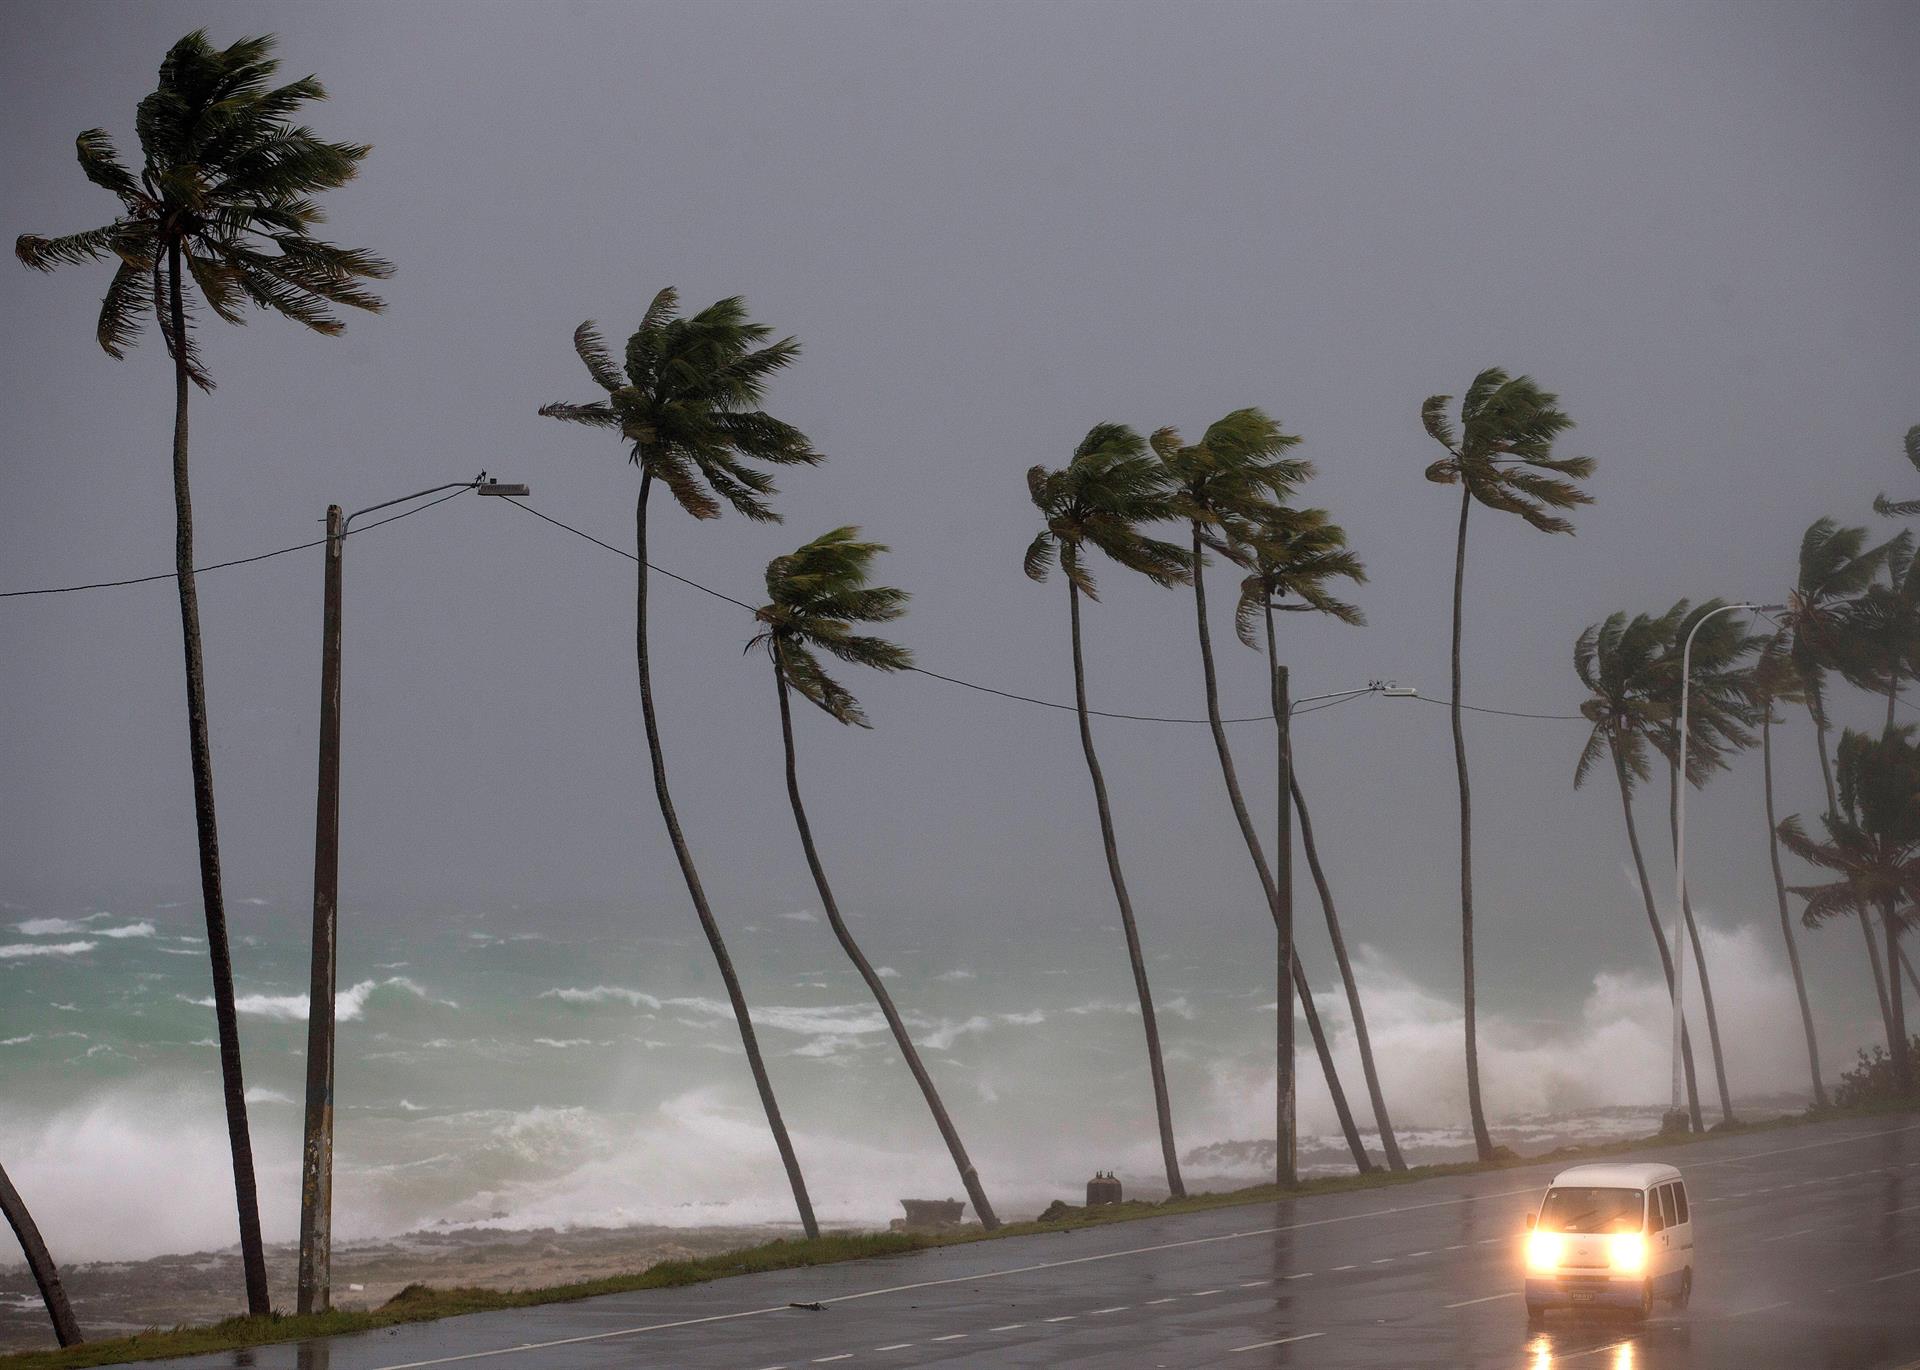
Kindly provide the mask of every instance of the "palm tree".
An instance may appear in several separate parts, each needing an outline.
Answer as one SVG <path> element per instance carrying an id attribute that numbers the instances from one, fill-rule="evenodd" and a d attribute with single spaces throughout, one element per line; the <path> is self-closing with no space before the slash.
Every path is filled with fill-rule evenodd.
<path id="1" fill-rule="evenodd" d="M 1886 696 L 1886 726 L 1893 726 L 1901 686 L 1920 669 L 1920 556 L 1915 555 L 1911 534 L 1903 532 L 1883 547 L 1887 583 L 1874 582 L 1856 601 L 1847 626 L 1848 659 L 1841 663 L 1842 672 L 1854 685 Z"/>
<path id="2" fill-rule="evenodd" d="M 1653 698 L 1664 652 L 1672 634 L 1671 611 L 1660 618 L 1618 612 L 1584 630 L 1576 643 L 1574 662 L 1577 676 L 1590 693 L 1580 711 L 1593 725 L 1575 767 L 1574 788 L 1582 787 L 1605 752 L 1616 779 L 1642 901 L 1657 948 L 1670 999 L 1674 991 L 1674 963 L 1654 898 L 1634 816 L 1633 786 L 1651 780 L 1647 741 L 1654 728 L 1670 716 L 1670 706 Z M 1690 1034 L 1682 1022 L 1682 1052 L 1690 1124 L 1695 1132 L 1704 1132 Z"/>
<path id="3" fill-rule="evenodd" d="M 776 1101 L 735 968 L 695 867 L 668 788 L 650 672 L 648 632 L 648 502 L 656 480 L 683 510 L 698 519 L 718 518 L 725 504 L 752 521 L 779 521 L 766 498 L 774 493 L 773 481 L 758 465 L 816 464 L 822 458 L 799 430 L 759 409 L 766 381 L 797 358 L 800 344 L 791 337 L 768 343 L 771 329 L 749 320 L 743 299 L 726 298 L 689 317 L 680 316 L 677 293 L 669 287 L 656 295 L 626 343 L 622 366 L 616 366 L 592 320 L 575 330 L 573 347 L 606 398 L 584 404 L 552 403 L 539 410 L 542 415 L 615 432 L 629 447 L 630 461 L 642 471 L 635 516 L 637 558 L 635 648 L 644 724 L 656 797 L 683 880 L 725 985 L 753 1077 L 808 1238 L 819 1234 L 800 1167 Z"/>
<path id="4" fill-rule="evenodd" d="M 875 999 L 924 1098 L 984 1228 L 991 1231 L 1000 1225 L 957 1131 L 881 977 L 858 946 L 843 919 L 822 865 L 799 789 L 789 693 L 794 690 L 842 724 L 870 726 L 855 696 L 826 672 L 817 653 L 823 651 L 843 661 L 885 671 L 904 670 L 913 663 L 909 650 L 882 638 L 853 631 L 856 624 L 892 621 L 904 612 L 907 592 L 869 584 L 869 568 L 883 545 L 857 541 L 859 529 L 842 526 L 769 563 L 765 578 L 770 601 L 755 612 L 762 629 L 749 646 L 764 646 L 774 669 L 780 710 L 788 792 L 805 856 L 832 931 Z"/>
<path id="5" fill-rule="evenodd" d="M 1806 706 L 1813 721 L 1829 816 L 1838 813 L 1838 798 L 1827 739 L 1829 726 L 1824 695 L 1828 670 L 1852 670 L 1853 622 L 1860 598 L 1871 586 L 1892 544 L 1868 547 L 1865 527 L 1842 527 L 1826 516 L 1809 525 L 1799 547 L 1796 581 L 1788 593 L 1781 622 L 1788 637 L 1788 654 L 1800 676 Z M 1863 911 L 1859 919 L 1882 1017 L 1888 1013 L 1887 978 L 1869 915 Z"/>
<path id="6" fill-rule="evenodd" d="M 1777 634 L 1762 647 L 1748 678 L 1752 700 L 1760 715 L 1764 797 L 1770 862 L 1783 936 L 1793 977 L 1806 1040 L 1814 1102 L 1818 1108 L 1827 1108 L 1828 1100 L 1820 1068 L 1814 1023 L 1792 925 L 1780 857 L 1774 801 L 1771 729 L 1776 720 L 1774 710 L 1775 703 L 1803 703 L 1804 690 L 1797 670 L 1793 667 L 1784 634 Z"/>
<path id="7" fill-rule="evenodd" d="M 1171 1196 L 1184 1197 L 1156 1015 L 1135 914 L 1120 862 L 1108 791 L 1091 732 L 1081 634 L 1081 597 L 1098 602 L 1097 586 L 1089 561 L 1090 548 L 1162 585 L 1182 584 L 1190 575 L 1190 562 L 1182 548 L 1145 534 L 1143 527 L 1172 517 L 1171 495 L 1161 466 L 1146 453 L 1146 445 L 1134 430 L 1118 424 L 1099 424 L 1089 431 L 1066 466 L 1056 472 L 1037 465 L 1027 472 L 1028 493 L 1046 523 L 1025 552 L 1024 571 L 1034 581 L 1043 583 L 1057 558 L 1068 588 L 1071 645 L 1080 740 L 1092 784 L 1107 867 L 1119 911 L 1143 1025 L 1163 1159 Z"/>
<path id="8" fill-rule="evenodd" d="M 1437 393 L 1426 400 L 1420 412 L 1425 429 L 1449 454 L 1425 468 L 1429 481 L 1462 487 L 1454 573 L 1451 660 L 1451 721 L 1459 792 L 1460 868 L 1465 1035 L 1468 1102 L 1478 1155 L 1483 1162 L 1495 1156 L 1482 1101 L 1477 1050 L 1471 846 L 1471 799 L 1461 711 L 1463 596 L 1468 516 L 1474 503 L 1518 516 L 1540 532 L 1573 534 L 1572 522 L 1553 512 L 1591 503 L 1593 498 L 1576 483 L 1591 475 L 1595 462 L 1587 457 L 1557 458 L 1551 454 L 1555 439 L 1574 425 L 1558 405 L 1558 398 L 1526 376 L 1511 377 L 1499 367 L 1478 373 L 1462 398 L 1458 436 L 1446 414 L 1453 397 Z"/>
<path id="9" fill-rule="evenodd" d="M 1246 808 L 1222 722 L 1205 595 L 1205 549 L 1228 550 L 1232 525 L 1249 526 L 1312 474 L 1310 463 L 1283 455 L 1300 441 L 1256 407 L 1233 411 L 1210 426 L 1199 442 L 1187 446 L 1173 428 L 1159 429 L 1149 440 L 1172 485 L 1175 514 L 1189 524 L 1192 579 L 1209 726 L 1231 805 L 1276 926 L 1280 978 L 1276 1004 L 1282 1045 L 1275 1084 L 1283 1107 L 1293 1088 L 1293 1062 L 1286 1046 L 1291 1040 L 1284 980 L 1290 976 L 1306 1018 L 1339 1120 L 1358 1169 L 1367 1173 L 1374 1167 L 1364 1148 L 1338 1077 L 1300 957 L 1293 948 L 1291 893 L 1276 882 Z M 1292 1136 L 1275 1138 L 1282 1178 L 1291 1177 Z"/>
<path id="10" fill-rule="evenodd" d="M 1874 498 L 1873 507 L 1877 513 L 1886 517 L 1910 517 L 1920 513 L 1920 499 L 1905 501 L 1892 501 L 1883 493 Z M 1920 423 L 1908 428 L 1904 438 L 1904 452 L 1907 460 L 1916 468 L 1920 468 Z"/>
<path id="11" fill-rule="evenodd" d="M 92 128 L 77 136 L 77 155 L 84 175 L 119 200 L 120 213 L 105 226 L 56 238 L 21 235 L 15 254 L 36 270 L 109 258 L 117 263 L 98 316 L 96 340 L 111 357 L 124 357 L 152 315 L 174 367 L 175 393 L 172 457 L 177 588 L 182 622 L 194 804 L 223 1084 L 249 1311 L 262 1317 L 270 1311 L 237 1028 L 214 799 L 194 559 L 189 467 L 189 386 L 214 387 L 194 337 L 190 292 L 225 323 L 243 324 L 248 303 L 329 335 L 343 331 L 334 304 L 377 312 L 383 303 L 359 282 L 390 275 L 391 265 L 370 253 L 320 241 L 309 230 L 325 216 L 313 197 L 354 179 L 368 146 L 326 142 L 289 121 L 301 106 L 326 94 L 312 75 L 275 88 L 270 83 L 278 68 L 272 36 L 243 39 L 218 50 L 197 30 L 173 45 L 160 67 L 157 89 L 139 103 L 135 124 L 145 164 L 137 176 L 123 166 L 106 131 Z"/>
<path id="12" fill-rule="evenodd" d="M 1810 839 L 1796 814 L 1779 825 L 1780 838 L 1796 856 L 1839 877 L 1828 884 L 1795 888 L 1806 900 L 1805 920 L 1810 927 L 1843 912 L 1877 911 L 1882 919 L 1888 965 L 1897 965 L 1901 956 L 1900 935 L 1920 901 L 1920 755 L 1912 725 L 1887 729 L 1879 738 L 1847 730 L 1836 753 L 1840 784 L 1840 810 L 1824 819 L 1826 841 Z M 1904 1014 L 1904 996 L 1897 978 L 1892 984 L 1885 1024 L 1897 1085 L 1903 1094 L 1914 1089 Z"/>
<path id="13" fill-rule="evenodd" d="M 83 1338 L 58 1274 L 58 1270 L 25 1203 L 5 1172 L 4 1166 L 0 1166 L 0 1210 L 15 1233 L 48 1312 L 59 1346 L 64 1347 L 80 1344 Z"/>
<path id="14" fill-rule="evenodd" d="M 1290 804 L 1298 815 L 1302 844 L 1322 907 L 1346 995 L 1370 1100 L 1390 1170 L 1407 1169 L 1384 1100 L 1357 983 L 1297 777 L 1283 677 L 1286 669 L 1279 664 L 1274 613 L 1318 612 L 1355 627 L 1365 624 L 1363 612 L 1329 592 L 1328 582 L 1338 578 L 1364 584 L 1365 567 L 1348 548 L 1346 533 L 1320 509 L 1293 510 L 1275 506 L 1257 511 L 1252 525 L 1231 527 L 1233 560 L 1248 568 L 1235 614 L 1236 634 L 1245 645 L 1258 651 L 1264 633 L 1279 741 L 1281 822 L 1275 845 L 1283 861 L 1290 848 L 1290 825 L 1284 821 Z"/>
<path id="15" fill-rule="evenodd" d="M 1654 721 L 1649 737 L 1668 765 L 1670 838 L 1677 861 L 1680 778 L 1678 771 L 1682 687 L 1687 693 L 1687 783 L 1698 789 L 1729 764 L 1730 754 L 1752 747 L 1757 739 L 1749 729 L 1755 720 L 1745 659 L 1759 648 L 1762 639 L 1743 628 L 1732 616 L 1716 615 L 1725 601 L 1711 599 L 1694 608 L 1683 598 L 1661 618 L 1670 633 L 1652 697 L 1665 706 L 1665 718 Z M 1709 969 L 1691 906 L 1689 888 L 1681 886 L 1682 913 L 1700 982 L 1723 1121 L 1734 1121 Z M 1690 679 L 1683 684 L 1684 644 L 1693 635 Z"/>

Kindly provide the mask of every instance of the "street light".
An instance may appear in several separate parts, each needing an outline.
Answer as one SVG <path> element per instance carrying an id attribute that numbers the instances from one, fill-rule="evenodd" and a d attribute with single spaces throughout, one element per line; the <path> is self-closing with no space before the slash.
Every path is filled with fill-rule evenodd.
<path id="1" fill-rule="evenodd" d="M 1685 884 L 1687 765 L 1689 719 L 1690 659 L 1694 638 L 1705 623 L 1719 614 L 1733 611 L 1780 612 L 1784 606 L 1743 603 L 1724 604 L 1701 615 L 1688 633 L 1683 650 L 1678 743 L 1675 839 L 1675 903 L 1674 920 L 1675 966 L 1672 993 L 1672 1031 L 1671 1102 L 1662 1130 L 1681 1130 L 1685 1125 L 1675 1121 L 1687 1117 L 1683 1096 L 1683 1068 L 1682 1045 L 1684 1019 L 1683 996 L 1687 944 L 1685 910 Z"/>
<path id="2" fill-rule="evenodd" d="M 330 1247 L 333 1111 L 335 999 L 337 987 L 337 929 L 342 583 L 344 541 L 354 518 L 445 491 L 468 489 L 490 496 L 526 496 L 530 487 L 490 479 L 484 471 L 472 480 L 440 485 L 344 515 L 339 505 L 328 506 L 326 525 L 322 675 L 314 879 L 313 928 L 302 1174 L 297 1310 L 301 1315 L 327 1311 L 330 1306 Z"/>
<path id="3" fill-rule="evenodd" d="M 1389 698 L 1417 697 L 1417 691 L 1390 682 L 1370 681 L 1367 686 L 1290 700 L 1288 667 L 1274 666 L 1273 704 L 1278 731 L 1278 826 L 1275 876 L 1278 893 L 1276 1096 L 1276 1184 L 1289 1188 L 1297 1182 L 1296 1096 L 1294 1063 L 1296 1055 L 1292 990 L 1294 951 L 1292 886 L 1291 719 L 1302 705 L 1347 699 L 1375 693 Z"/>

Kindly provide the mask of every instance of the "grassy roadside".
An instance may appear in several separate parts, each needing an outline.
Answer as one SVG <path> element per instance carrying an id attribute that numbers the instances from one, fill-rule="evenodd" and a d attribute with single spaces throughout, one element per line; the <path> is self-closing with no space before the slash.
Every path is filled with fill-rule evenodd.
<path id="1" fill-rule="evenodd" d="M 1042 1220 L 1008 1224 L 992 1235 L 973 1228 L 947 1233 L 829 1234 L 813 1241 L 776 1241 L 748 1249 L 694 1260 L 661 1262 L 644 1271 L 573 1284 L 514 1291 L 410 1285 L 378 1309 L 309 1316 L 234 1317 L 206 1326 L 154 1329 L 129 1337 L 87 1343 L 64 1351 L 31 1351 L 0 1355 L 0 1370 L 60 1370 L 184 1356 L 352 1333 L 464 1314 L 579 1300 L 607 1294 L 696 1284 L 737 1275 L 807 1267 L 1027 1234 L 1057 1232 L 1289 1198 L 1392 1187 L 1438 1177 L 1473 1174 L 1539 1164 L 1601 1158 L 1653 1146 L 1685 1146 L 1729 1136 L 1774 1131 L 1837 1120 L 1914 1114 L 1912 1105 L 1819 1110 L 1723 1128 L 1706 1134 L 1631 1139 L 1522 1157 L 1511 1154 L 1493 1162 L 1420 1166 L 1399 1174 L 1380 1172 L 1314 1179 L 1290 1191 L 1271 1185 L 1197 1194 L 1160 1203 L 1135 1201 L 1090 1210 L 1056 1203 Z"/>

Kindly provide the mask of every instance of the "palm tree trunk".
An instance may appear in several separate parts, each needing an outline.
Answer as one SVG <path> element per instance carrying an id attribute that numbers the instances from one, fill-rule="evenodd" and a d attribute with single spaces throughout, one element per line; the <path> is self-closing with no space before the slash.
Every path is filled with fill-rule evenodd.
<path id="1" fill-rule="evenodd" d="M 1622 755 L 1610 745 L 1609 750 L 1619 785 L 1632 855 L 1647 917 L 1657 945 L 1669 998 L 1674 992 L 1674 968 L 1671 953 L 1654 900 L 1633 813 L 1631 785 Z M 1688 1028 L 1682 1019 L 1682 1055 L 1691 1126 L 1695 1133 L 1705 1133 L 1698 1093 L 1694 1057 Z"/>
<path id="2" fill-rule="evenodd" d="M 1277 737 L 1276 885 L 1280 914 L 1277 924 L 1276 955 L 1276 1069 L 1276 1184 L 1289 1188 L 1297 1185 L 1297 1059 L 1295 1017 L 1283 988 L 1291 982 L 1296 952 L 1293 893 L 1291 780 L 1291 708 L 1289 670 L 1279 664 L 1270 602 L 1263 605 L 1266 621 L 1271 701 Z M 1288 1011 L 1278 1011 L 1284 1002 Z"/>
<path id="3" fill-rule="evenodd" d="M 1837 792 L 1827 744 L 1828 728 L 1823 702 L 1817 687 L 1810 681 L 1807 691 L 1807 708 L 1816 728 L 1817 743 L 1827 802 L 1826 814 L 1830 818 L 1838 818 Z M 1887 987 L 1887 970 L 1883 970 L 1872 921 L 1866 910 L 1860 910 L 1858 916 L 1867 950 L 1883 1025 L 1890 1025 L 1891 1018 Z"/>
<path id="4" fill-rule="evenodd" d="M 737 975 L 693 862 L 668 787 L 652 692 L 648 646 L 647 502 L 651 484 L 651 472 L 644 470 L 636 510 L 637 587 L 636 594 L 636 656 L 644 722 L 657 801 L 684 881 L 722 977 L 742 1039 L 744 1050 L 798 1209 L 806 1237 L 817 1238 L 819 1233 L 801 1169 L 777 1104 Z"/>
<path id="5" fill-rule="evenodd" d="M 1453 595 L 1450 715 L 1458 782 L 1460 829 L 1460 877 L 1462 920 L 1463 1000 L 1467 1086 L 1471 1124 L 1479 1160 L 1493 1160 L 1494 1148 L 1486 1122 L 1480 1085 L 1477 1043 L 1471 856 L 1471 798 L 1462 719 L 1462 614 L 1467 523 L 1472 500 L 1471 491 L 1464 488 L 1458 527 Z"/>
<path id="6" fill-rule="evenodd" d="M 0 1166 L 0 1209 L 17 1237 L 46 1307 L 59 1345 L 65 1347 L 76 1345 L 84 1340 L 59 1277 L 58 1270 L 25 1204 L 4 1170 Z"/>
<path id="7" fill-rule="evenodd" d="M 1724 1122 L 1730 1123 L 1734 1121 L 1715 1007 L 1704 950 L 1690 903 L 1690 893 L 1684 882 L 1681 891 L 1682 910 L 1690 945 L 1694 954 L 1709 1031 L 1710 1046 Z M 1670 765 L 1670 830 L 1677 860 L 1678 846 L 1678 768 Z"/>
<path id="8" fill-rule="evenodd" d="M 1246 807 L 1222 724 L 1204 589 L 1203 547 L 1197 522 L 1192 528 L 1193 570 L 1198 630 L 1209 724 L 1232 808 L 1277 928 L 1282 918 L 1279 892 Z M 1292 958 L 1292 979 L 1344 1135 L 1360 1173 L 1369 1173 L 1375 1168 L 1363 1145 L 1336 1070 L 1298 951 Z M 1285 1013 L 1286 988 L 1278 985 L 1276 1012 Z"/>
<path id="9" fill-rule="evenodd" d="M 1082 748 L 1094 791 L 1107 867 L 1118 905 L 1144 1030 L 1159 1134 L 1171 1197 L 1185 1197 L 1184 1183 L 1180 1173 L 1157 1021 L 1133 907 L 1117 852 L 1117 844 L 1107 789 L 1092 737 L 1085 682 L 1078 586 L 1067 576 L 1070 604 L 1071 641 L 1077 715 Z"/>
<path id="10" fill-rule="evenodd" d="M 787 788 L 806 860 L 833 932 L 874 997 L 921 1092 L 985 1231 L 996 1230 L 1000 1225 L 958 1133 L 883 982 L 850 933 L 843 920 L 820 860 L 799 790 L 788 686 L 777 661 L 774 670 L 778 692 L 785 758 Z"/>
<path id="11" fill-rule="evenodd" d="M 271 1313 L 244 1086 L 216 820 L 199 617 L 194 572 L 193 528 L 189 472 L 189 378 L 180 248 L 176 242 L 168 250 L 169 335 L 173 341 L 176 410 L 171 458 L 176 515 L 176 576 L 182 625 L 191 759 L 200 871 L 212 977 L 224 1103 L 234 1175 L 235 1196 L 249 1315 L 266 1316 Z"/>
<path id="12" fill-rule="evenodd" d="M 1914 1084 L 1905 1019 L 1903 990 L 1896 976 L 1890 987 L 1889 1050 L 1893 1062 L 1896 1087 L 1900 1095 L 1905 1096 L 1913 1091 Z M 1901 955 L 1899 942 L 1900 926 L 1893 901 L 1889 900 L 1882 905 L 1882 918 L 1885 931 L 1887 959 L 1890 966 L 1897 966 Z"/>
<path id="13" fill-rule="evenodd" d="M 1324 914 L 1334 954 L 1347 997 L 1363 1071 L 1383 1148 L 1390 1171 L 1402 1172 L 1407 1169 L 1385 1103 L 1356 980 L 1346 948 L 1334 900 L 1318 854 L 1310 814 L 1304 802 L 1289 746 L 1284 778 L 1291 803 L 1298 818 L 1301 841 Z M 1270 611 L 1268 625 L 1270 667 L 1275 665 L 1276 652 Z"/>
<path id="14" fill-rule="evenodd" d="M 1772 705 L 1771 699 L 1764 701 L 1765 712 L 1762 723 L 1763 782 L 1770 862 L 1776 893 L 1780 922 L 1796 990 L 1806 1040 L 1815 1106 L 1824 1109 L 1829 1105 L 1821 1074 L 1814 1024 L 1789 910 L 1786 888 L 1780 860 L 1775 815 L 1771 741 Z"/>

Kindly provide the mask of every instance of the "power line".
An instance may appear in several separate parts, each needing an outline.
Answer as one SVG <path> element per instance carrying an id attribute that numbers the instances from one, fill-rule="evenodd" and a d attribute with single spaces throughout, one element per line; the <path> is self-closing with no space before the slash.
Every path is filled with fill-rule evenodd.
<path id="1" fill-rule="evenodd" d="M 974 691 L 1055 710 L 1076 712 L 1076 705 L 1019 694 L 912 665 L 907 670 Z M 578 528 L 511 497 L 507 501 L 552 525 L 635 563 L 639 561 L 635 553 L 606 542 Z M 1143 715 L 1088 709 L 1089 715 L 1127 721 L 1186 724 L 1208 724 L 1205 718 Z M 648 562 L 650 570 L 753 613 L 754 607 L 734 597 Z M 1558 720 L 1582 720 L 1582 716 L 1520 712 L 1462 704 L 1464 709 L 1523 718 Z M 1375 684 L 1347 695 L 1294 711 L 1297 717 L 1366 695 L 1379 693 L 1385 686 Z M 1272 714 L 1225 718 L 1221 722 L 1235 724 L 1274 721 Z M 1416 694 L 1408 696 L 1436 703 L 1448 702 Z"/>
<path id="2" fill-rule="evenodd" d="M 177 579 L 177 572 L 166 572 L 146 576 L 117 580 L 0 592 L 0 598 L 54 595 L 97 589 L 115 588 Z M 198 575 L 206 572 L 254 563 L 324 545 L 328 539 L 322 538 L 251 556 L 195 567 L 192 574 Z M 353 536 L 418 513 L 465 493 L 464 488 L 430 502 L 349 531 L 343 536 Z"/>

